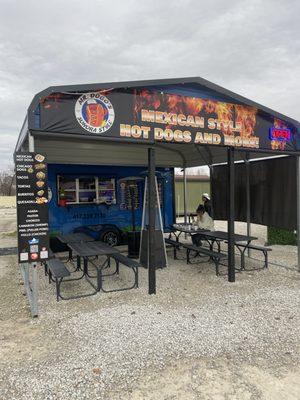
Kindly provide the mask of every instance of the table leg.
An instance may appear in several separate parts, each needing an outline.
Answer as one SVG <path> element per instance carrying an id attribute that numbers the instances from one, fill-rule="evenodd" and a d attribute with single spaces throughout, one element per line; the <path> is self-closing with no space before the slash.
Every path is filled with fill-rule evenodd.
<path id="1" fill-rule="evenodd" d="M 101 268 L 97 268 L 97 291 L 100 292 L 102 288 L 102 272 Z"/>
<path id="2" fill-rule="evenodd" d="M 77 255 L 76 259 L 77 257 L 77 266 L 76 271 L 79 271 L 81 268 L 81 257 Z"/>
<path id="3" fill-rule="evenodd" d="M 179 234 L 173 233 L 175 234 L 176 242 L 179 242 L 180 234 L 181 236 L 182 231 L 179 231 Z"/>
<path id="4" fill-rule="evenodd" d="M 235 243 L 235 248 L 236 246 L 239 251 L 241 256 L 241 261 L 240 270 L 241 272 L 244 268 L 244 254 L 242 249 L 236 244 Z"/>
<path id="5" fill-rule="evenodd" d="M 241 266 L 240 270 L 242 271 L 245 270 L 245 253 L 248 248 L 248 247 L 250 243 L 249 241 L 246 246 L 242 248 L 240 248 L 238 244 L 235 244 L 235 245 L 238 249 L 240 251 L 241 259 Z"/>
<path id="6" fill-rule="evenodd" d="M 241 269 L 244 270 L 245 270 L 245 253 L 248 248 L 248 247 L 250 244 L 250 242 L 247 242 L 247 246 L 245 247 L 244 248 L 242 252 L 242 258 Z"/>
<path id="7" fill-rule="evenodd" d="M 170 231 L 169 238 L 170 240 L 171 238 L 171 236 L 174 235 L 176 241 L 178 242 L 179 238 L 178 239 L 178 235 L 176 231 L 172 231 L 171 233 Z"/>
<path id="8" fill-rule="evenodd" d="M 88 259 L 87 257 L 83 257 L 84 269 L 84 275 L 88 275 Z"/>
<path id="9" fill-rule="evenodd" d="M 103 280 L 102 269 L 104 269 L 108 262 L 109 264 L 110 260 L 110 257 L 107 256 L 107 259 L 98 267 L 97 268 L 97 285 L 98 291 L 101 291 L 103 286 Z M 117 269 L 118 271 L 118 267 L 117 265 Z"/>
<path id="10" fill-rule="evenodd" d="M 248 246 L 243 249 L 245 250 L 242 250 L 241 259 L 241 270 L 245 270 L 245 252 L 248 247 Z"/>

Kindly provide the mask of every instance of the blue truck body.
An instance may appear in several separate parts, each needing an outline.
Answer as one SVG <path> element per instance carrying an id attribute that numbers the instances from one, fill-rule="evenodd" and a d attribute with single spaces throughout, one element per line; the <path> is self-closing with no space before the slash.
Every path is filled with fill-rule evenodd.
<path id="1" fill-rule="evenodd" d="M 49 212 L 49 217 L 50 235 L 54 236 L 58 233 L 65 234 L 80 230 L 83 231 L 87 230 L 89 234 L 95 237 L 95 239 L 100 239 L 99 234 L 105 227 L 115 227 L 124 234 L 131 229 L 131 210 L 122 208 L 120 203 L 122 199 L 121 186 L 122 179 L 129 177 L 136 177 L 140 179 L 137 181 L 138 187 L 138 206 L 135 211 L 136 225 L 137 229 L 140 229 L 142 217 L 144 190 L 144 178 L 147 173 L 146 167 L 116 166 L 80 165 L 48 164 L 48 182 L 50 191 Z M 67 204 L 64 206 L 60 205 L 59 199 L 58 178 L 63 176 L 72 178 L 79 177 L 96 177 L 115 180 L 115 186 L 116 204 Z M 174 205 L 174 168 L 157 168 L 157 177 L 161 190 L 162 200 L 162 219 L 165 231 L 169 231 L 174 221 L 175 210 Z"/>

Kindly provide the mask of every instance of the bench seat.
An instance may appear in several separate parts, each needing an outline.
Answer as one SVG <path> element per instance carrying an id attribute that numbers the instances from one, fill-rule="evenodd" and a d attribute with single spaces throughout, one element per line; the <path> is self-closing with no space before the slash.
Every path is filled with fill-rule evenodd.
<path id="1" fill-rule="evenodd" d="M 172 238 L 165 238 L 165 243 L 172 246 L 173 248 L 174 259 L 178 259 L 177 256 L 177 251 L 180 247 L 181 243 L 179 241 L 171 239 Z"/>
<path id="2" fill-rule="evenodd" d="M 129 290 L 134 288 L 138 288 L 138 271 L 139 267 L 141 267 L 140 263 L 133 259 L 125 256 L 124 254 L 119 253 L 115 253 L 108 256 L 108 266 L 110 266 L 110 259 L 114 260 L 116 264 L 116 268 L 115 272 L 107 274 L 103 274 L 101 269 L 99 272 L 100 274 L 99 290 L 103 290 L 105 292 L 113 292 L 118 291 Z M 119 268 L 120 264 L 121 264 L 133 270 L 134 276 L 134 281 L 132 285 L 128 287 L 115 289 L 104 289 L 103 286 L 103 279 L 101 278 L 111 276 L 116 274 L 119 275 Z"/>
<path id="3" fill-rule="evenodd" d="M 187 262 L 188 264 L 191 263 L 190 258 L 190 252 L 193 251 L 198 252 L 196 253 L 202 254 L 209 257 L 214 263 L 216 268 L 216 275 L 219 275 L 219 268 L 220 260 L 226 258 L 227 258 L 227 254 L 216 252 L 212 250 L 198 246 L 200 247 L 190 244 L 188 244 L 182 243 L 182 247 L 186 248 Z"/>
<path id="4" fill-rule="evenodd" d="M 97 288 L 91 283 L 85 273 L 84 273 L 79 277 L 74 278 L 70 279 L 64 279 L 71 275 L 70 271 L 67 268 L 63 261 L 55 257 L 46 261 L 47 268 L 49 279 L 49 283 L 55 282 L 56 286 L 56 290 L 57 302 L 59 299 L 66 300 L 88 297 L 94 295 L 98 292 Z M 84 276 L 95 290 L 90 293 L 81 294 L 77 295 L 73 295 L 66 297 L 62 295 L 60 289 L 62 282 L 68 282 L 81 280 Z"/>
<path id="5" fill-rule="evenodd" d="M 54 258 L 47 261 L 47 264 L 52 277 L 57 278 L 64 278 L 71 275 L 69 271 L 66 267 L 62 261 L 56 258 Z"/>
<path id="6" fill-rule="evenodd" d="M 60 287 L 62 282 L 64 278 L 70 276 L 70 272 L 62 261 L 56 258 L 52 258 L 46 261 L 47 270 L 49 278 L 49 282 L 50 284 L 52 280 L 56 283 L 56 291 L 57 301 L 59 301 L 59 298 L 62 298 L 60 291 Z"/>
<path id="7" fill-rule="evenodd" d="M 264 258 L 264 267 L 262 268 L 268 268 L 268 252 L 273 250 L 272 249 L 272 248 L 260 245 L 250 244 L 248 245 L 242 242 L 236 242 L 235 244 L 238 249 L 240 250 L 241 254 L 242 269 L 245 269 L 245 255 L 243 250 L 242 252 L 240 248 L 245 248 L 263 252 Z"/>
<path id="8" fill-rule="evenodd" d="M 236 245 L 242 247 L 248 247 L 246 248 L 262 251 L 272 251 L 272 248 L 260 245 L 256 245 L 252 244 L 248 245 L 241 242 L 237 242 Z"/>
<path id="9" fill-rule="evenodd" d="M 131 258 L 127 257 L 121 253 L 117 253 L 110 256 L 120 263 L 122 263 L 122 264 L 132 268 L 136 268 L 140 267 L 140 264 L 135 260 Z"/>

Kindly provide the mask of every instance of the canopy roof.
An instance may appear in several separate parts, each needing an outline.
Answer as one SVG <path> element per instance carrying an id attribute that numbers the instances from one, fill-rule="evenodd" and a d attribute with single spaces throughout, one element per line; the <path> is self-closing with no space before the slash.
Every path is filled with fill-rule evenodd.
<path id="1" fill-rule="evenodd" d="M 189 167 L 226 162 L 227 156 L 226 148 L 233 145 L 238 151 L 235 159 L 244 159 L 247 152 L 253 158 L 281 154 L 300 154 L 299 122 L 198 77 L 192 78 L 123 82 L 117 82 L 50 87 L 36 95 L 31 103 L 16 146 L 16 151 L 28 149 L 28 135 L 35 136 L 35 150 L 46 155 L 49 163 L 97 164 L 116 165 L 145 165 L 147 161 L 147 148 L 154 145 L 156 149 L 156 162 L 158 166 Z"/>

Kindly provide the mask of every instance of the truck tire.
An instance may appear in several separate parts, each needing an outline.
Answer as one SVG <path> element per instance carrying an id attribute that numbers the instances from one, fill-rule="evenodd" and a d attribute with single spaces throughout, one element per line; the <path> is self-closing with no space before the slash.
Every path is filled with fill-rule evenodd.
<path id="1" fill-rule="evenodd" d="M 104 228 L 100 235 L 99 240 L 102 241 L 110 246 L 116 246 L 120 243 L 121 239 L 121 235 L 119 230 L 117 228 L 111 227 L 106 227 L 108 228 Z"/>

